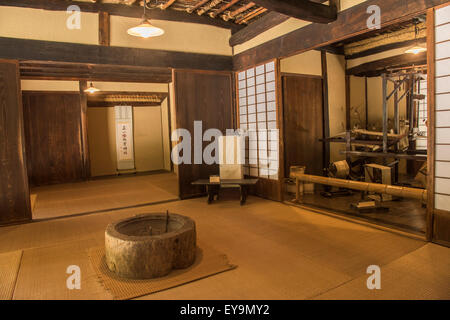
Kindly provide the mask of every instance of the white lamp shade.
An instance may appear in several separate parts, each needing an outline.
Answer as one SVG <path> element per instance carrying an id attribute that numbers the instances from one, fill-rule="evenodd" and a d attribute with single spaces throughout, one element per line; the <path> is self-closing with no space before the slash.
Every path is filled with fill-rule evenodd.
<path id="1" fill-rule="evenodd" d="M 154 26 L 147 20 L 143 20 L 141 24 L 135 27 L 133 27 L 127 30 L 127 33 L 130 35 L 145 38 L 160 36 L 164 34 L 164 30 L 160 28 Z"/>
<path id="2" fill-rule="evenodd" d="M 89 87 L 83 91 L 91 94 L 92 94 L 96 92 L 100 91 L 100 89 L 94 87 L 92 83 L 91 83 Z"/>
<path id="3" fill-rule="evenodd" d="M 419 54 L 419 53 L 427 51 L 427 48 L 422 46 L 415 46 L 411 48 L 410 48 L 404 52 L 407 53 Z"/>

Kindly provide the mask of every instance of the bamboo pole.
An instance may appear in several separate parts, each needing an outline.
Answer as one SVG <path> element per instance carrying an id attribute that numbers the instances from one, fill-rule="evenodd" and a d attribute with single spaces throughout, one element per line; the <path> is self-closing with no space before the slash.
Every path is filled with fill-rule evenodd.
<path id="1" fill-rule="evenodd" d="M 318 176 L 313 175 L 303 174 L 300 172 L 292 172 L 290 176 L 304 183 L 305 182 L 321 184 L 337 187 L 368 192 L 372 192 L 386 194 L 406 198 L 417 199 L 426 202 L 427 200 L 427 189 L 420 189 L 404 187 L 395 186 L 383 184 L 364 182 Z"/>

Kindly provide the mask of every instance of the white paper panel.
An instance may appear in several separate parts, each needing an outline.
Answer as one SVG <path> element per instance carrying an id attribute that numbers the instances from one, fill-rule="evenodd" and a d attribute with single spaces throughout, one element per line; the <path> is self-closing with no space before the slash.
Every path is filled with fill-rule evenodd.
<path id="1" fill-rule="evenodd" d="M 266 104 L 264 103 L 259 103 L 257 106 L 257 112 L 265 112 L 266 110 Z"/>
<path id="2" fill-rule="evenodd" d="M 248 108 L 248 112 L 249 114 L 254 113 L 256 112 L 255 108 L 256 109 L 255 105 L 249 105 Z"/>
<path id="3" fill-rule="evenodd" d="M 267 110 L 270 111 L 275 111 L 276 109 L 276 102 L 274 101 L 270 102 L 268 102 L 267 105 Z"/>
<path id="4" fill-rule="evenodd" d="M 447 7 L 440 8 L 435 11 L 435 25 L 437 26 L 446 23 L 450 22 L 450 6 L 445 6 Z"/>
<path id="5" fill-rule="evenodd" d="M 436 45 L 436 59 L 441 59 L 445 58 L 450 57 L 450 41 L 446 42 L 440 43 Z"/>
<path id="6" fill-rule="evenodd" d="M 450 196 L 450 179 L 444 178 L 436 178 L 435 181 L 435 191 L 436 193 L 445 194 L 449 194 Z"/>
<path id="7" fill-rule="evenodd" d="M 450 59 L 446 59 L 444 60 L 436 61 L 436 77 L 445 76 L 449 76 L 450 74 Z"/>
<path id="8" fill-rule="evenodd" d="M 272 62 L 266 64 L 266 72 L 274 71 L 275 69 L 275 64 L 272 60 Z"/>
<path id="9" fill-rule="evenodd" d="M 447 24 L 443 25 L 436 27 L 435 40 L 436 43 L 448 40 L 450 40 L 450 24 Z"/>
<path id="10" fill-rule="evenodd" d="M 257 94 L 255 92 L 255 88 L 253 85 L 252 87 L 248 87 L 247 90 L 247 95 L 250 96 Z"/>
<path id="11" fill-rule="evenodd" d="M 435 166 L 435 176 L 437 177 L 441 177 L 450 178 L 450 162 L 448 162 L 436 161 Z"/>
<path id="12" fill-rule="evenodd" d="M 256 92 L 257 90 L 257 94 L 264 93 L 265 91 L 265 85 L 263 84 L 259 84 L 261 85 L 257 85 Z"/>
<path id="13" fill-rule="evenodd" d="M 251 68 L 246 71 L 247 78 L 252 77 L 255 75 L 255 71 L 254 68 Z"/>
<path id="14" fill-rule="evenodd" d="M 450 196 L 446 195 L 435 194 L 435 205 L 436 209 L 450 211 Z"/>
<path id="15" fill-rule="evenodd" d="M 450 76 L 446 76 L 448 77 L 437 78 L 436 81 L 436 93 L 450 93 Z"/>
<path id="16" fill-rule="evenodd" d="M 450 161 L 450 145 L 436 145 L 435 149 L 436 151 L 436 160 L 446 161 Z"/>
<path id="17" fill-rule="evenodd" d="M 275 101 L 276 99 L 276 95 L 274 91 L 270 92 L 268 92 L 267 95 L 267 101 Z"/>
<path id="18" fill-rule="evenodd" d="M 436 144 L 450 144 L 450 128 L 436 128 Z"/>
<path id="19" fill-rule="evenodd" d="M 265 82 L 265 76 L 264 74 L 262 75 L 258 75 L 256 78 L 256 84 L 264 84 Z"/>
<path id="20" fill-rule="evenodd" d="M 264 112 L 260 112 L 262 113 L 258 113 L 257 116 L 257 121 L 259 122 L 264 121 L 265 123 L 266 119 L 266 113 Z"/>
<path id="21" fill-rule="evenodd" d="M 275 72 L 269 72 L 271 73 L 266 73 L 266 82 L 276 81 L 275 80 Z"/>
<path id="22" fill-rule="evenodd" d="M 448 94 L 440 94 L 436 95 L 436 110 L 450 110 L 450 93 L 446 93 Z"/>
<path id="23" fill-rule="evenodd" d="M 265 71 L 264 65 L 262 65 L 257 67 L 256 68 L 256 75 L 259 75 L 264 73 Z"/>
<path id="24" fill-rule="evenodd" d="M 275 91 L 275 82 L 270 82 L 268 83 L 267 84 L 267 91 Z"/>
<path id="25" fill-rule="evenodd" d="M 436 127 L 450 127 L 450 111 L 439 111 L 437 112 L 436 113 Z"/>

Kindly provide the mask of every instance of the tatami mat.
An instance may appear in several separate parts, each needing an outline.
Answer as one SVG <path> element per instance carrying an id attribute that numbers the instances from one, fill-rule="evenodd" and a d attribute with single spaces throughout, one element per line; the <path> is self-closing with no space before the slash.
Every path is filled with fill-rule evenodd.
<path id="1" fill-rule="evenodd" d="M 89 262 L 88 253 L 89 248 L 101 245 L 101 240 L 90 240 L 75 241 L 55 246 L 24 250 L 16 287 L 13 298 L 16 300 L 44 300 L 48 299 L 55 300 L 61 300 L 71 299 L 75 300 L 86 299 L 92 300 L 97 299 L 112 299 L 111 295 L 103 288 L 97 280 L 97 277 Z M 70 290 L 67 286 L 67 279 L 72 275 L 67 273 L 67 268 L 72 265 L 77 265 L 80 269 L 81 288 Z"/>
<path id="2" fill-rule="evenodd" d="M 0 300 L 8 300 L 12 299 L 15 286 L 20 265 L 22 254 L 22 250 L 10 252 L 0 254 Z"/>
<path id="3" fill-rule="evenodd" d="M 176 183 L 176 176 L 171 173 L 128 177 L 112 178 L 75 183 L 40 187 L 32 189 L 36 199 L 33 211 L 33 219 L 43 219 L 113 209 L 178 199 Z"/>
<path id="4" fill-rule="evenodd" d="M 237 267 L 229 263 L 228 259 L 225 255 L 206 245 L 201 245 L 197 250 L 197 256 L 196 261 L 191 267 L 180 270 L 173 270 L 169 275 L 159 278 L 144 280 L 137 280 L 123 279 L 118 277 L 108 269 L 105 260 L 105 251 L 103 247 L 89 249 L 89 254 L 91 262 L 101 282 L 108 291 L 113 295 L 114 299 L 120 300 L 133 298 L 157 292 L 209 277 L 235 268 Z"/>
<path id="5" fill-rule="evenodd" d="M 141 207 L 21 225 L 0 227 L 0 253 L 25 249 L 14 298 L 65 299 L 113 299 L 112 295 L 98 282 L 98 278 L 89 261 L 87 248 L 103 246 L 105 228 L 110 222 L 142 213 L 169 211 L 191 217 L 196 221 L 197 236 L 201 243 L 206 243 L 227 254 L 230 260 L 240 267 L 230 272 L 226 272 L 205 279 L 151 294 L 139 299 L 307 299 L 331 292 L 336 292 L 336 297 L 342 296 L 338 288 L 351 284 L 354 279 L 364 279 L 360 283 L 363 296 L 369 294 L 365 282 L 367 278 L 366 270 L 369 265 L 379 265 L 382 269 L 382 276 L 386 281 L 386 268 L 395 262 L 407 269 L 409 254 L 419 252 L 426 242 L 319 214 L 302 209 L 250 196 L 245 206 L 240 206 L 235 198 L 225 199 L 208 206 L 204 198 Z M 449 248 L 440 247 L 439 254 L 424 254 L 417 262 L 441 270 L 448 269 Z M 67 278 L 65 271 L 69 264 L 79 264 L 82 269 L 82 289 L 70 291 L 64 286 Z M 441 272 L 422 272 L 420 286 L 433 286 L 435 280 L 437 287 L 448 282 L 448 275 Z M 399 299 L 414 296 L 415 287 L 411 285 L 412 293 L 395 287 L 396 283 L 390 282 L 392 295 Z M 439 288 L 429 294 L 441 297 Z"/>
<path id="6" fill-rule="evenodd" d="M 370 275 L 361 276 L 337 288 L 317 297 L 317 299 L 365 299 L 374 300 L 417 299 L 423 300 L 426 299 L 437 299 L 450 300 L 450 260 L 449 249 L 441 246 L 429 243 L 415 251 L 404 256 L 384 266 L 380 266 L 381 270 L 381 290 L 369 290 L 367 287 L 367 280 Z"/>

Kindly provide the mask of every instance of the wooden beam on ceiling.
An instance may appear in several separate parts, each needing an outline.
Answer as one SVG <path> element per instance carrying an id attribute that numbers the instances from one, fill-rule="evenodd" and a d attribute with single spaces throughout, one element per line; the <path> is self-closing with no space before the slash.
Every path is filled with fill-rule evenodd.
<path id="1" fill-rule="evenodd" d="M 299 19 L 319 23 L 329 23 L 335 21 L 337 18 L 337 10 L 336 6 L 331 6 L 305 0 L 252 0 L 258 5 L 268 9 L 268 10 L 280 13 Z"/>
<path id="2" fill-rule="evenodd" d="M 233 46 L 241 44 L 257 36 L 263 32 L 268 30 L 277 25 L 289 19 L 289 16 L 284 15 L 276 12 L 269 12 L 268 14 L 254 22 L 245 28 L 237 32 L 231 36 L 229 42 L 230 46 Z"/>
<path id="3" fill-rule="evenodd" d="M 111 15 L 137 18 L 141 18 L 143 13 L 143 8 L 140 6 L 111 3 L 96 3 L 80 1 L 54 0 L 18 0 L 14 1 L 6 0 L 0 0 L 0 6 L 7 6 L 27 8 L 41 9 L 53 11 L 66 11 L 69 5 L 75 5 L 79 6 L 82 12 L 86 12 L 97 13 L 102 11 L 107 12 Z M 151 19 L 173 21 L 212 25 L 218 27 L 229 29 L 233 32 L 236 32 L 244 27 L 237 24 L 219 19 L 212 19 L 206 16 L 202 16 L 189 14 L 183 11 L 173 10 L 147 10 L 147 16 Z"/>
<path id="4" fill-rule="evenodd" d="M 160 68 L 138 67 L 127 66 L 107 65 L 86 64 L 78 63 L 52 62 L 44 61 L 20 61 L 19 66 L 20 74 L 22 78 L 31 79 L 87 80 L 92 81 L 114 81 L 137 82 L 166 83 L 171 83 L 171 68 Z"/>
<path id="5" fill-rule="evenodd" d="M 232 19 L 241 13 L 247 10 L 248 10 L 256 5 L 254 2 L 250 2 L 245 5 L 231 12 L 227 15 L 224 15 L 224 20 L 227 20 Z"/>
<path id="6" fill-rule="evenodd" d="M 192 7 L 187 9 L 187 12 L 190 13 L 194 12 L 196 10 L 209 1 L 211 0 L 200 0 Z"/>
<path id="7" fill-rule="evenodd" d="M 164 3 L 159 6 L 160 8 L 160 9 L 164 10 L 170 7 L 176 0 L 168 0 L 168 1 Z"/>
<path id="8" fill-rule="evenodd" d="M 379 76 L 383 73 L 387 72 L 388 69 L 397 68 L 416 65 L 423 65 L 427 63 L 427 52 L 423 52 L 418 54 L 404 54 L 386 58 L 362 64 L 352 68 L 348 69 L 346 72 L 347 75 L 361 76 L 372 77 Z"/>
<path id="9" fill-rule="evenodd" d="M 414 17 L 424 13 L 428 9 L 445 3 L 449 0 L 410 0 L 406 2 L 400 2 L 396 0 L 385 0 L 381 2 L 377 0 L 369 0 L 340 12 L 337 21 L 327 24 L 322 24 L 314 23 L 306 26 L 247 50 L 238 54 L 233 57 L 234 70 L 240 70 L 253 65 L 276 58 L 284 58 L 310 50 L 318 48 L 364 34 L 373 31 L 367 28 L 367 20 L 370 16 L 367 12 L 367 7 L 371 5 L 378 5 L 381 10 L 381 18 L 382 24 L 381 29 L 393 25 L 412 19 Z"/>
<path id="10" fill-rule="evenodd" d="M 248 21 L 268 11 L 268 9 L 260 7 L 260 8 L 254 10 L 250 12 L 235 20 L 235 23 L 241 24 L 245 24 L 249 22 Z"/>
<path id="11" fill-rule="evenodd" d="M 198 15 L 202 15 L 212 9 L 216 6 L 222 2 L 224 1 L 222 0 L 213 0 L 205 6 L 199 9 L 197 12 Z"/>
<path id="12" fill-rule="evenodd" d="M 204 70 L 228 71 L 232 69 L 232 57 L 228 56 L 194 53 L 149 49 L 134 48 L 80 44 L 24 39 L 0 37 L 0 58 L 8 59 L 25 60 L 55 61 L 60 62 L 89 63 L 103 65 L 136 66 L 166 68 L 186 68 Z"/>
<path id="13" fill-rule="evenodd" d="M 227 9 L 234 5 L 241 0 L 231 0 L 229 3 L 225 4 L 219 8 L 219 9 L 214 12 L 210 12 L 209 15 L 210 17 L 214 18 L 221 13 Z"/>
<path id="14" fill-rule="evenodd" d="M 262 33 L 288 20 L 290 17 L 286 15 L 271 11 L 263 17 L 254 22 L 253 22 L 246 27 L 239 31 L 233 34 L 229 41 L 230 46 L 238 45 L 250 40 Z M 327 0 L 316 0 L 317 3 L 322 3 Z"/>
<path id="15" fill-rule="evenodd" d="M 407 25 L 395 31 L 387 30 L 389 31 L 383 32 L 381 29 L 379 33 L 365 39 L 359 41 L 355 41 L 344 45 L 345 51 L 346 56 L 350 56 L 369 50 L 374 49 L 378 47 L 396 43 L 403 42 L 410 40 L 413 40 L 417 38 L 426 38 L 426 27 L 425 23 L 420 23 L 417 25 L 418 31 L 417 35 L 415 31 L 415 27 L 411 22 L 411 25 Z"/>
<path id="16" fill-rule="evenodd" d="M 412 46 L 419 44 L 426 45 L 426 38 L 417 38 L 419 39 L 415 39 L 398 42 L 395 42 L 383 45 L 369 49 L 350 55 L 346 55 L 346 60 L 359 58 L 383 52 L 390 50 L 407 47 Z M 341 53 L 345 55 L 345 52 Z"/>

